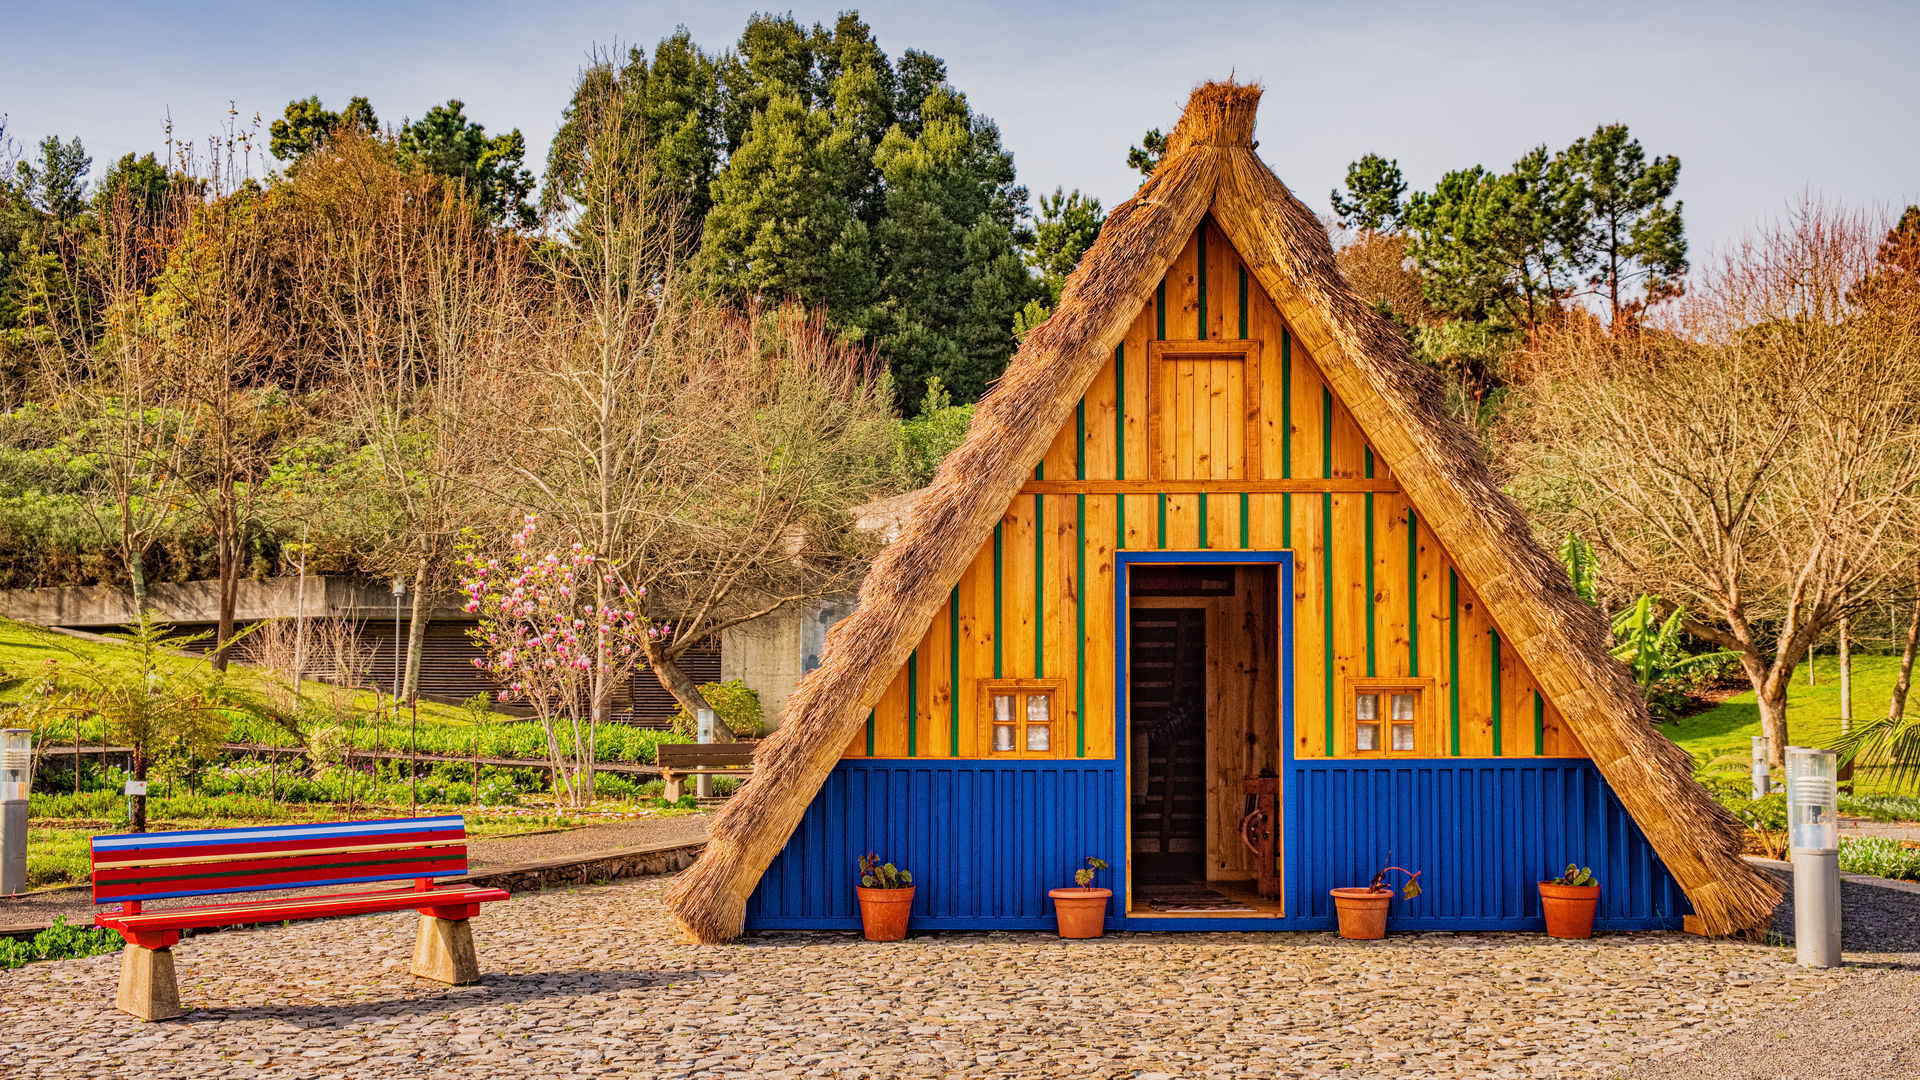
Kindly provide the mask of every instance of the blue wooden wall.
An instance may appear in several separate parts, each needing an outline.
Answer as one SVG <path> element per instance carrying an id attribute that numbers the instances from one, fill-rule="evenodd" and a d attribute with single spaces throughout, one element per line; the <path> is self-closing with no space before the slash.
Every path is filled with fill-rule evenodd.
<path id="1" fill-rule="evenodd" d="M 1423 871 L 1424 896 L 1394 902 L 1389 927 L 1404 932 L 1427 930 L 1542 930 L 1536 883 L 1572 861 L 1591 866 L 1604 886 L 1596 926 L 1603 929 L 1677 929 L 1690 905 L 1592 764 L 1584 759 L 1441 759 L 1406 761 L 1290 760 L 1286 766 L 1286 919 L 1122 919 L 1110 911 L 1109 926 L 1135 930 L 1228 929 L 1323 930 L 1335 927 L 1328 887 L 1365 884 L 1391 848 L 1394 863 Z M 857 857 L 869 849 L 913 871 L 917 885 L 912 926 L 921 929 L 1052 929 L 1046 889 L 1066 885 L 1083 856 L 1098 855 L 1119 867 L 1124 854 L 1124 775 L 1112 760 L 869 759 L 840 762 L 748 903 L 748 928 L 858 928 L 854 886 Z"/>

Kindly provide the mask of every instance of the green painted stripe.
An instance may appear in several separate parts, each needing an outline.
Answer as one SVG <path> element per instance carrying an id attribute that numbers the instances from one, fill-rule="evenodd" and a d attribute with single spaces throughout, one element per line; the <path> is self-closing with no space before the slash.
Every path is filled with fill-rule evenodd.
<path id="1" fill-rule="evenodd" d="M 1085 757 L 1086 643 L 1086 495 L 1076 495 L 1076 576 L 1075 580 L 1076 616 L 1076 756 Z"/>
<path id="2" fill-rule="evenodd" d="M 1410 507 L 1407 513 L 1408 537 L 1407 564 L 1407 586 L 1409 629 L 1409 675 L 1418 676 L 1420 671 L 1419 640 L 1420 635 L 1418 584 L 1417 517 Z"/>
<path id="3" fill-rule="evenodd" d="M 1204 218 L 1197 232 L 1197 295 L 1198 317 L 1198 338 L 1204 341 L 1207 337 L 1207 242 Z"/>
<path id="4" fill-rule="evenodd" d="M 1364 460 L 1365 478 L 1372 479 L 1375 475 L 1374 456 L 1370 444 L 1364 447 Z"/>
<path id="5" fill-rule="evenodd" d="M 1323 386 L 1322 401 L 1322 425 L 1323 437 L 1321 478 L 1332 478 L 1333 437 L 1332 433 L 1333 401 L 1330 388 Z"/>
<path id="6" fill-rule="evenodd" d="M 1044 458 L 1036 464 L 1035 471 L 1035 480 L 1045 481 L 1045 464 Z"/>
<path id="7" fill-rule="evenodd" d="M 1116 495 L 1116 532 L 1115 545 L 1116 549 L 1125 549 L 1127 540 L 1126 509 L 1126 495 Z"/>
<path id="8" fill-rule="evenodd" d="M 1250 526 L 1250 493 L 1242 492 L 1239 496 L 1240 509 L 1239 520 L 1239 545 L 1242 550 L 1249 548 Z"/>
<path id="9" fill-rule="evenodd" d="M 1034 498 L 1035 527 L 1035 615 L 1033 624 L 1034 638 L 1034 677 L 1044 679 L 1044 628 L 1046 624 L 1044 496 L 1036 494 Z"/>
<path id="10" fill-rule="evenodd" d="M 1207 549 L 1209 545 L 1209 526 L 1208 522 L 1209 502 L 1208 493 L 1200 492 L 1198 499 L 1198 520 L 1199 540 L 1198 545 L 1200 549 Z"/>
<path id="11" fill-rule="evenodd" d="M 993 662 L 994 678 L 1003 678 L 1003 525 L 996 524 L 994 534 L 993 597 Z"/>
<path id="12" fill-rule="evenodd" d="M 1244 341 L 1248 336 L 1248 276 L 1245 266 L 1241 265 L 1238 271 L 1238 318 L 1239 338 Z"/>
<path id="13" fill-rule="evenodd" d="M 1365 575 L 1365 584 L 1367 599 L 1367 624 L 1366 631 L 1367 653 L 1367 676 L 1371 678 L 1376 676 L 1376 620 L 1375 546 L 1374 493 L 1368 492 L 1364 496 L 1366 521 L 1364 533 L 1366 562 Z"/>
<path id="14" fill-rule="evenodd" d="M 1534 704 L 1534 750 L 1535 756 L 1544 756 L 1544 699 L 1539 691 L 1535 690 L 1533 694 Z"/>
<path id="15" fill-rule="evenodd" d="M 959 615 L 959 599 L 957 586 L 950 592 L 949 609 L 949 645 L 950 649 L 949 692 L 949 744 L 950 756 L 957 758 L 960 754 L 960 684 Z"/>
<path id="16" fill-rule="evenodd" d="M 1116 479 L 1122 480 L 1126 479 L 1125 423 L 1126 397 L 1124 344 L 1115 348 L 1116 385 L 1115 452 Z"/>
<path id="17" fill-rule="evenodd" d="M 1491 718 L 1493 749 L 1493 756 L 1502 756 L 1503 710 L 1501 684 L 1502 680 L 1501 647 L 1500 638 L 1497 631 L 1490 631 L 1491 655 L 1491 682 L 1492 704 Z"/>
<path id="18" fill-rule="evenodd" d="M 1156 296 L 1156 338 L 1163 340 L 1166 336 L 1166 285 L 1164 277 L 1157 287 Z"/>
<path id="19" fill-rule="evenodd" d="M 1290 332 L 1283 326 L 1281 345 L 1283 439 L 1281 461 L 1283 478 L 1292 478 L 1292 469 L 1291 455 L 1293 428 L 1291 364 L 1291 345 Z"/>
<path id="20" fill-rule="evenodd" d="M 1332 519 L 1332 494 L 1328 492 L 1322 494 L 1322 512 L 1321 533 L 1323 540 L 1322 563 L 1324 642 L 1325 744 L 1327 756 L 1335 755 L 1334 736 L 1336 703 L 1334 693 L 1334 637 L 1332 551 L 1333 540 Z"/>
<path id="21" fill-rule="evenodd" d="M 1293 547 L 1291 535 L 1292 513 L 1291 493 L 1283 493 L 1282 498 L 1282 547 L 1289 550 Z"/>
<path id="22" fill-rule="evenodd" d="M 1160 493 L 1157 497 L 1158 523 L 1158 547 L 1164 550 L 1167 546 L 1167 502 L 1168 496 L 1164 493 Z"/>
<path id="23" fill-rule="evenodd" d="M 866 723 L 866 756 L 870 758 L 875 756 L 875 712 L 870 710 Z"/>
<path id="24" fill-rule="evenodd" d="M 918 646 L 909 654 L 908 673 L 908 699 L 907 757 L 917 757 L 918 685 Z"/>
<path id="25" fill-rule="evenodd" d="M 1086 444 L 1085 401 L 1084 397 L 1076 404 L 1076 479 L 1082 480 L 1086 479 Z"/>
<path id="26" fill-rule="evenodd" d="M 1452 756 L 1459 756 L 1460 752 L 1459 658 L 1458 639 L 1459 622 L 1457 573 L 1449 567 L 1449 588 L 1448 595 L 1449 609 L 1450 743 Z"/>

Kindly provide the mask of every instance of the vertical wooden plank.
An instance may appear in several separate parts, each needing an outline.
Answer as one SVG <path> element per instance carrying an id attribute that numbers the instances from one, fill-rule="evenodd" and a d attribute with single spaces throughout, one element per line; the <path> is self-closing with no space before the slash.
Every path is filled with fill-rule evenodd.
<path id="1" fill-rule="evenodd" d="M 1090 759 L 1113 757 L 1113 692 L 1117 643 L 1114 639 L 1114 509 L 1117 501 L 1106 497 L 1090 497 L 1087 501 L 1087 522 L 1084 536 L 1087 552 L 1087 583 L 1081 593 L 1087 614 L 1083 643 L 1087 659 L 1087 755 Z"/>
<path id="2" fill-rule="evenodd" d="M 1001 626 L 1004 636 L 1000 651 L 1002 678 L 1035 678 L 1034 664 L 1036 636 L 1034 579 L 1037 569 L 1035 560 L 1034 503 L 1031 498 L 1016 498 L 1004 518 L 1003 531 L 1001 600 L 1002 610 Z"/>
<path id="3" fill-rule="evenodd" d="M 1280 531 L 1280 512 L 1281 496 L 1276 494 L 1253 494 L 1247 498 L 1248 529 L 1247 534 L 1249 547 L 1264 550 L 1278 549 L 1284 546 Z M 1296 575 L 1300 571 L 1296 565 Z"/>
<path id="4" fill-rule="evenodd" d="M 1036 477 L 1051 480 L 1070 480 L 1076 476 L 1076 464 L 1079 454 L 1079 442 L 1076 424 L 1070 419 L 1056 434 L 1041 462 L 1036 467 Z"/>
<path id="5" fill-rule="evenodd" d="M 1346 679 L 1365 676 L 1367 629 L 1371 606 L 1366 590 L 1366 552 L 1364 540 L 1367 525 L 1365 496 L 1355 494 L 1333 495 L 1333 585 L 1334 609 L 1333 632 L 1333 692 L 1338 694 Z M 1342 751 L 1350 744 L 1352 720 L 1345 696 L 1337 698 L 1334 709 L 1335 746 Z"/>
<path id="6" fill-rule="evenodd" d="M 1374 608 L 1377 632 L 1377 673 L 1384 676 L 1406 677 L 1412 674 L 1408 667 L 1410 625 L 1407 592 L 1407 534 L 1406 501 L 1401 495 L 1384 493 L 1375 497 Z"/>
<path id="7" fill-rule="evenodd" d="M 1219 492 L 1205 498 L 1206 542 L 1201 546 L 1217 550 L 1238 547 L 1238 515 L 1239 497 L 1229 492 Z"/>
<path id="8" fill-rule="evenodd" d="M 1148 343 L 1154 339 L 1159 308 L 1154 298 L 1149 298 L 1144 304 L 1127 334 L 1122 352 L 1125 433 L 1124 442 L 1124 467 L 1118 478 L 1144 481 L 1152 475 L 1148 433 L 1151 411 L 1148 406 L 1153 388 L 1148 371 Z"/>
<path id="9" fill-rule="evenodd" d="M 1189 479 L 1205 476 L 1203 471 L 1210 456 L 1210 446 L 1205 437 L 1204 425 L 1197 422 L 1197 417 L 1203 417 L 1206 394 L 1205 376 L 1201 373 L 1206 364 L 1186 358 L 1169 365 L 1175 372 L 1173 389 L 1174 397 L 1173 426 L 1165 430 L 1175 444 L 1163 451 L 1163 461 L 1171 461 L 1173 471 L 1162 473 L 1163 477 Z"/>
<path id="10" fill-rule="evenodd" d="M 1330 608 L 1325 580 L 1329 575 L 1321 498 L 1294 499 L 1291 527 L 1296 564 L 1295 580 L 1294 685 L 1295 705 L 1293 730 L 1296 757 L 1326 757 L 1328 749 L 1323 733 L 1327 704 L 1325 689 L 1331 658 L 1327 650 L 1324 629 Z"/>
<path id="11" fill-rule="evenodd" d="M 1070 495 L 1045 496 L 1043 547 L 1040 553 L 1044 559 L 1045 575 L 1040 584 L 1044 607 L 1041 617 L 1041 666 L 1047 677 L 1067 678 L 1071 687 L 1077 676 L 1074 651 L 1069 646 L 1075 623 L 1075 577 L 1077 542 L 1076 498 Z M 1057 756 L 1071 756 L 1072 748 L 1064 738 L 1054 748 Z"/>
<path id="12" fill-rule="evenodd" d="M 905 664 L 896 672 L 874 709 L 874 756 L 885 758 L 905 757 L 907 753 L 908 674 Z"/>
<path id="13" fill-rule="evenodd" d="M 1089 387 L 1086 398 L 1086 435 L 1085 454 L 1087 479 L 1116 479 L 1118 414 L 1116 394 L 1117 364 L 1111 355 Z"/>
<path id="14" fill-rule="evenodd" d="M 1235 446 L 1243 425 L 1237 406 L 1231 399 L 1232 383 L 1241 366 L 1239 361 L 1217 359 L 1206 362 L 1208 383 L 1207 414 L 1209 460 L 1207 469 L 1198 475 L 1217 480 L 1224 480 L 1234 473 Z"/>
<path id="15" fill-rule="evenodd" d="M 1305 478 L 1324 478 L 1327 442 L 1324 420 L 1325 413 L 1326 387 L 1307 353 L 1296 340 L 1292 345 L 1294 375 L 1291 407 L 1295 435 L 1291 447 L 1291 476 Z"/>
<path id="16" fill-rule="evenodd" d="M 1070 578 L 1063 572 L 1063 580 L 1067 580 L 1069 594 L 1065 599 L 1074 612 L 1074 632 L 1071 643 L 1074 653 L 1073 669 L 1075 681 L 1074 716 L 1075 736 L 1074 745 L 1075 757 L 1086 757 L 1086 631 L 1086 608 L 1085 593 L 1087 582 L 1086 555 L 1086 494 L 1078 494 L 1073 497 L 1075 508 L 1074 524 L 1070 543 L 1073 561 Z M 1063 539 L 1063 549 L 1070 545 Z"/>
<path id="17" fill-rule="evenodd" d="M 950 631 L 953 625 L 953 607 L 951 596 L 929 626 L 926 644 L 923 651 L 927 661 L 921 679 L 926 686 L 926 710 L 922 724 L 920 755 L 930 757 L 950 757 L 951 712 L 954 701 L 952 694 Z"/>
<path id="18" fill-rule="evenodd" d="M 1333 441 L 1332 471 L 1329 475 L 1345 478 L 1358 478 L 1364 475 L 1364 459 L 1366 443 L 1357 424 L 1343 402 L 1335 395 L 1332 402 Z"/>
<path id="19" fill-rule="evenodd" d="M 957 588 L 961 609 L 959 651 L 959 696 L 960 726 L 958 734 L 958 757 L 979 757 L 977 744 L 978 720 L 976 714 L 978 681 L 991 673 L 991 643 L 987 640 L 991 630 L 992 592 L 992 563 L 991 542 L 987 542 L 972 561 Z"/>
<path id="20" fill-rule="evenodd" d="M 1170 550 L 1191 550 L 1199 547 L 1198 494 L 1168 495 L 1164 498 L 1167 515 L 1166 542 L 1164 546 Z"/>
<path id="21" fill-rule="evenodd" d="M 951 591 L 948 604 L 949 618 L 949 630 L 946 671 L 947 675 L 946 685 L 949 698 L 947 710 L 947 755 L 957 759 L 961 754 L 961 736 L 962 719 L 967 710 L 963 710 L 962 682 L 962 654 L 960 613 L 961 609 L 961 589 L 956 585 Z"/>
<path id="22" fill-rule="evenodd" d="M 1492 755 L 1491 660 L 1491 625 L 1468 580 L 1459 576 L 1460 627 L 1460 677 L 1462 756 L 1483 757 Z"/>

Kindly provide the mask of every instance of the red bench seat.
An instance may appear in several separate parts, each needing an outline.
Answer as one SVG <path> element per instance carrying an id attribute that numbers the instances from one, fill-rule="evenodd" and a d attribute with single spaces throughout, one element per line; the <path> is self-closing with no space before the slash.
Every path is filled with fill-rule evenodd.
<path id="1" fill-rule="evenodd" d="M 413 910 L 422 914 L 412 973 L 453 984 L 478 981 L 478 967 L 467 922 L 484 903 L 509 899 L 509 893 L 497 888 L 434 885 L 433 878 L 467 872 L 464 817 L 445 817 L 98 836 L 92 838 L 94 903 L 119 903 L 119 910 L 98 913 L 95 925 L 119 931 L 127 942 L 117 1005 L 147 1020 L 181 1015 L 170 949 L 187 929 Z M 411 887 L 302 895 L 142 910 L 143 901 L 247 892 L 409 880 Z"/>

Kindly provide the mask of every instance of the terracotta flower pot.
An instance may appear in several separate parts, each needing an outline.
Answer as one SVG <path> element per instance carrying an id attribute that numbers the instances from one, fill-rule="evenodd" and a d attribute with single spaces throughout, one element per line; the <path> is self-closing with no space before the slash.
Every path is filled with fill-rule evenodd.
<path id="1" fill-rule="evenodd" d="M 916 886 L 892 889 L 855 886 L 860 905 L 864 937 L 871 941 L 899 941 L 905 937 Z"/>
<path id="2" fill-rule="evenodd" d="M 1539 886 L 1547 933 L 1550 937 L 1566 939 L 1590 939 L 1601 886 L 1567 886 L 1542 881 Z"/>
<path id="3" fill-rule="evenodd" d="M 1329 891 L 1334 899 L 1338 918 L 1339 936 L 1350 939 L 1369 940 L 1384 938 L 1388 907 L 1395 894 L 1391 889 L 1375 891 L 1364 888 L 1334 888 Z"/>
<path id="4" fill-rule="evenodd" d="M 1054 901 L 1059 937 L 1073 939 L 1097 938 L 1102 936 L 1106 906 L 1112 894 L 1110 889 L 1093 887 L 1067 887 L 1049 890 L 1048 896 Z"/>

